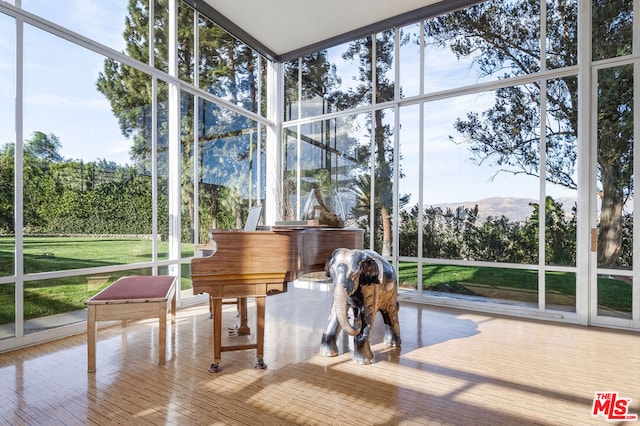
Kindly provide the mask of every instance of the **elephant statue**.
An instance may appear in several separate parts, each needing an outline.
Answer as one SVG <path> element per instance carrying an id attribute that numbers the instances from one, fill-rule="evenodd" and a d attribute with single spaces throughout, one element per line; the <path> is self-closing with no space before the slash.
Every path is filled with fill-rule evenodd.
<path id="1" fill-rule="evenodd" d="M 388 346 L 399 347 L 401 342 L 398 314 L 399 306 L 397 300 L 397 276 L 391 265 L 379 254 L 370 250 L 354 250 L 338 247 L 327 261 L 325 268 L 327 276 L 332 278 L 333 292 L 333 301 L 327 327 L 322 337 L 320 351 L 323 356 L 336 356 L 338 352 L 336 340 L 341 329 L 348 334 L 354 337 L 354 347 L 353 360 L 359 364 L 369 364 L 373 362 L 374 357 L 370 347 L 369 338 L 377 312 L 381 312 L 385 325 L 384 343 Z M 353 311 L 354 325 L 350 323 L 348 313 L 350 307 Z"/>

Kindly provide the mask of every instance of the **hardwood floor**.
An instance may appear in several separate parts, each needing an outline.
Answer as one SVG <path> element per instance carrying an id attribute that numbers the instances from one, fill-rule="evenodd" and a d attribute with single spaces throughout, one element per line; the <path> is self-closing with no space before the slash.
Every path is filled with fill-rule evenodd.
<path id="1" fill-rule="evenodd" d="M 342 424 L 358 425 L 453 424 L 459 425 L 588 424 L 613 424 L 601 416 L 591 415 L 595 391 L 612 391 L 632 400 L 629 413 L 640 414 L 640 337 L 637 333 L 566 325 L 404 303 L 400 310 L 402 349 L 387 349 L 382 343 L 382 317 L 377 317 L 372 340 L 376 363 L 366 366 L 354 364 L 348 351 L 349 339 L 342 338 L 339 357 L 327 358 L 318 354 L 320 340 L 332 298 L 325 285 L 289 286 L 289 292 L 267 298 L 265 353 L 266 370 L 254 370 L 255 350 L 222 353 L 222 373 L 207 373 L 212 357 L 212 327 L 206 303 L 178 311 L 177 325 L 168 324 L 166 365 L 158 366 L 157 321 L 149 320 L 101 329 L 98 334 L 96 373 L 87 373 L 86 334 L 0 354 L 0 423 L 15 425 L 151 424 L 244 425 Z M 235 326 L 235 306 L 225 305 L 224 327 Z M 254 336 L 225 337 L 237 342 Z M 254 313 L 252 304 L 248 305 L 251 323 Z"/>

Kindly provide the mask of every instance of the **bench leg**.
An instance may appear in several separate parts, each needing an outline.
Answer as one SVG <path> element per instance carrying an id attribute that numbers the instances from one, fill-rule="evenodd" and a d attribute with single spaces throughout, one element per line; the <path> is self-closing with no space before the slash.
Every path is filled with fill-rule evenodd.
<path id="1" fill-rule="evenodd" d="M 96 335 L 97 331 L 96 316 L 96 306 L 89 305 L 87 309 L 87 342 L 88 364 L 88 372 L 92 373 L 96 371 Z"/>
<path id="2" fill-rule="evenodd" d="M 160 305 L 159 320 L 159 365 L 164 365 L 166 360 L 166 338 L 167 312 L 167 306 L 166 302 Z"/>

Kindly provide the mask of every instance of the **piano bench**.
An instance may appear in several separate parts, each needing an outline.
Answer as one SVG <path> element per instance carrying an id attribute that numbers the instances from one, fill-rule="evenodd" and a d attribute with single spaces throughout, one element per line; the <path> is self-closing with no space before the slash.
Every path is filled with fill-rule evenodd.
<path id="1" fill-rule="evenodd" d="M 124 325 L 127 320 L 138 320 L 152 318 L 159 318 L 159 364 L 164 366 L 166 347 L 166 333 L 167 311 L 169 306 L 171 311 L 171 321 L 174 325 L 176 321 L 176 277 L 170 276 L 130 276 L 121 278 L 85 302 L 87 311 L 88 373 L 96 372 L 96 345 L 97 321 L 121 320 Z"/>

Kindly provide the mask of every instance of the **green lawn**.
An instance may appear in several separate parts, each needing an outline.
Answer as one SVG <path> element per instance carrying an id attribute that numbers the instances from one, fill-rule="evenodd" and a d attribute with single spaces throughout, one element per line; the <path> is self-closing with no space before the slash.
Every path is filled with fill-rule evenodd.
<path id="1" fill-rule="evenodd" d="M 509 269 L 486 267 L 443 265 L 423 265 L 423 290 L 449 291 L 464 294 L 472 294 L 479 288 L 490 288 L 499 297 L 501 292 L 505 294 L 505 298 L 513 298 L 519 292 L 524 293 L 523 300 L 527 298 L 526 294 L 537 294 L 538 280 L 538 272 L 533 270 Z M 598 301 L 600 306 L 615 311 L 630 313 L 632 308 L 632 286 L 622 279 L 598 277 Z M 566 272 L 547 272 L 546 281 L 547 294 L 553 293 L 564 296 L 569 300 L 574 300 L 576 293 L 575 273 Z M 417 281 L 417 264 L 405 262 L 399 265 L 398 272 L 399 280 L 401 285 L 415 288 Z"/>
<path id="2" fill-rule="evenodd" d="M 136 263 L 151 260 L 151 240 L 116 238 L 26 237 L 25 242 L 25 273 L 33 273 Z M 538 271 L 529 270 L 447 265 L 424 265 L 423 270 L 423 290 L 449 291 L 461 294 L 475 294 L 489 292 L 497 297 L 527 301 L 537 299 Z M 150 268 L 108 274 L 98 284 L 90 283 L 87 276 L 31 281 L 25 283 L 24 300 L 25 320 L 84 308 L 84 301 L 89 298 L 121 276 L 130 275 L 151 275 Z M 631 312 L 632 290 L 630 284 L 620 279 L 598 277 L 598 298 L 600 306 L 614 311 Z M 570 302 L 575 299 L 575 274 L 562 272 L 548 272 L 546 279 L 547 294 L 553 293 L 564 297 Z M 15 290 L 13 284 L 0 285 L 0 324 L 13 322 L 15 309 Z M 0 237 L 0 275 L 12 275 L 14 258 L 14 238 Z M 404 262 L 399 265 L 398 274 L 401 285 L 416 288 L 417 264 Z M 189 268 L 182 267 L 181 289 L 190 288 L 191 284 Z M 159 258 L 167 258 L 168 242 L 159 242 Z M 182 244 L 182 257 L 190 257 L 193 252 L 193 244 Z"/>
<path id="3" fill-rule="evenodd" d="M 119 238 L 76 238 L 54 237 L 26 237 L 24 247 L 25 273 L 71 270 L 75 269 L 144 262 L 151 260 L 152 241 L 148 240 Z M 128 275 L 151 275 L 151 268 L 146 268 L 106 274 L 97 284 L 89 283 L 88 276 L 69 277 L 46 280 L 25 281 L 24 298 L 24 318 L 28 319 L 77 310 L 85 308 L 84 301 L 120 277 Z M 15 288 L 13 284 L 0 285 L 0 324 L 13 322 L 15 309 Z M 13 273 L 14 251 L 14 238 L 0 236 L 0 275 L 8 276 Z M 191 287 L 189 268 L 183 268 L 181 284 L 182 289 Z M 167 258 L 168 242 L 159 242 L 159 258 Z M 182 257 L 192 256 L 193 244 L 182 244 Z"/>

